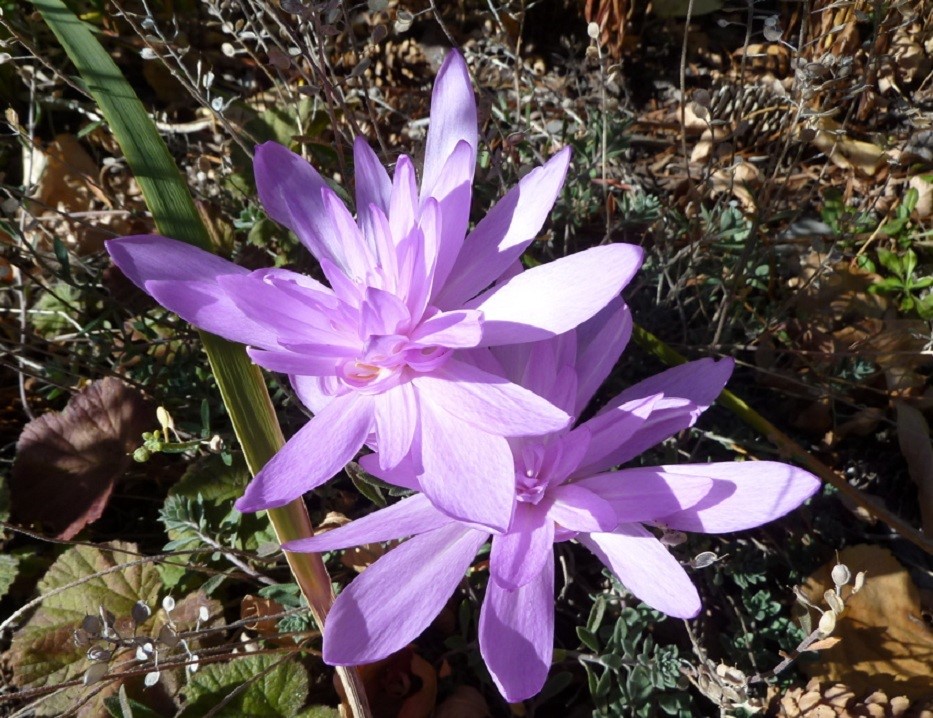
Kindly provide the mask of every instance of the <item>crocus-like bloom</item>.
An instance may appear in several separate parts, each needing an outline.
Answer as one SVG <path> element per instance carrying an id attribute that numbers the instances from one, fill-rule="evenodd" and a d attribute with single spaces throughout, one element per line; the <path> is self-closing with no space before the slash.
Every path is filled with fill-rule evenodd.
<path id="1" fill-rule="evenodd" d="M 519 257 L 540 230 L 562 186 L 570 157 L 566 148 L 526 176 L 466 236 L 477 143 L 477 111 L 466 66 L 460 54 L 450 52 L 435 82 L 420 193 L 411 159 L 401 155 L 391 179 L 368 144 L 359 137 L 354 145 L 357 219 L 305 159 L 272 142 L 256 148 L 255 180 L 263 207 L 272 218 L 292 230 L 318 260 L 329 285 L 284 269 L 248 270 L 183 243 L 152 235 L 126 237 L 106 243 L 113 260 L 133 282 L 194 326 L 248 346 L 251 358 L 261 367 L 288 374 L 299 398 L 315 415 L 257 475 L 236 505 L 243 512 L 282 506 L 335 475 L 367 443 L 378 448 L 381 467 L 389 470 L 413 451 L 422 470 L 421 489 L 450 515 L 501 530 L 511 521 L 513 470 L 507 438 L 557 430 L 572 421 L 568 414 L 524 388 L 458 358 L 458 350 L 537 340 L 564 332 L 593 316 L 621 291 L 641 262 L 640 248 L 622 244 L 598 247 L 522 272 L 513 271 Z M 454 457 L 461 467 L 455 483 L 442 470 Z"/>
<path id="2" fill-rule="evenodd" d="M 775 462 L 716 463 L 608 470 L 690 425 L 718 395 L 733 369 L 733 361 L 704 359 L 673 368 L 627 389 L 588 421 L 572 429 L 530 438 L 513 439 L 515 513 L 507 530 L 496 532 L 445 515 L 421 492 L 333 531 L 284 545 L 290 551 L 323 551 L 414 536 L 370 565 L 338 598 L 326 621 L 323 658 L 332 665 L 356 664 L 378 660 L 403 647 L 426 628 L 455 590 L 479 548 L 492 537 L 488 585 L 479 620 L 479 647 L 492 676 L 507 701 L 523 700 L 541 691 L 552 658 L 554 625 L 554 543 L 574 539 L 589 548 L 631 592 L 649 605 L 674 617 L 691 618 L 701 610 L 699 595 L 683 567 L 645 525 L 718 534 L 757 526 L 790 512 L 818 489 L 819 480 L 798 468 Z M 610 370 L 629 337 L 631 325 L 627 308 L 619 300 L 574 332 L 542 342 L 475 353 L 477 362 L 498 362 L 501 372 L 578 416 Z M 368 455 L 363 463 L 382 479 L 417 489 L 416 474 L 406 463 L 386 472 Z"/>

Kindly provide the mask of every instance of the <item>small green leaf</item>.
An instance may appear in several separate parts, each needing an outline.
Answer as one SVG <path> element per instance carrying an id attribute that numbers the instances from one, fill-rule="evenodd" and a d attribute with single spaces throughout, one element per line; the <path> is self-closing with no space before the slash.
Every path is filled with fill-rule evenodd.
<path id="1" fill-rule="evenodd" d="M 598 653 L 600 650 L 600 646 L 599 641 L 593 632 L 584 627 L 576 627 L 576 630 L 578 637 L 583 644 L 591 650 Z"/>
<path id="2" fill-rule="evenodd" d="M 299 663 L 281 655 L 260 654 L 205 666 L 192 675 L 184 691 L 186 702 L 180 718 L 198 718 L 210 711 L 217 718 L 241 718 L 246 715 L 255 718 L 295 718 L 307 699 L 309 687 L 307 671 Z M 220 707 L 231 696 L 230 700 Z"/>

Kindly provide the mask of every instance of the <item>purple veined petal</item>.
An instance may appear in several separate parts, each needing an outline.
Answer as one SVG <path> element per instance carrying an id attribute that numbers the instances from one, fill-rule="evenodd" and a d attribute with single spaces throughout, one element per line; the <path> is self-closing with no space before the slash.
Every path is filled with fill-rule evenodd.
<path id="1" fill-rule="evenodd" d="M 723 533 L 753 528 L 783 516 L 800 505 L 818 491 L 821 485 L 820 480 L 808 472 L 788 464 L 766 461 L 750 461 L 664 466 L 658 468 L 667 474 L 670 485 L 696 476 L 712 480 L 712 487 L 708 494 L 694 505 L 666 515 L 655 517 L 658 523 L 677 530 L 711 533 Z"/>
<path id="2" fill-rule="evenodd" d="M 324 407 L 337 397 L 353 391 L 344 385 L 335 377 L 322 377 L 303 375 L 290 375 L 289 380 L 301 404 L 316 415 L 322 411 Z"/>
<path id="3" fill-rule="evenodd" d="M 578 327 L 577 332 L 578 355 L 575 364 L 578 378 L 577 391 L 573 411 L 577 416 L 581 413 L 606 379 L 628 343 L 634 328 L 630 310 L 621 297 L 617 297 L 595 316 Z"/>
<path id="4" fill-rule="evenodd" d="M 719 360 L 705 358 L 682 364 L 664 371 L 630 387 L 611 400 L 599 413 L 605 413 L 620 405 L 633 400 L 657 394 L 686 399 L 695 405 L 700 413 L 706 410 L 718 397 L 728 380 L 734 368 L 734 360 L 727 358 Z"/>
<path id="5" fill-rule="evenodd" d="M 344 252 L 346 273 L 355 281 L 360 282 L 364 280 L 368 273 L 376 265 L 375 256 L 369 245 L 343 201 L 332 190 L 328 188 L 322 191 L 322 196 L 325 210 L 329 215 L 332 225 L 332 229 L 340 239 L 341 246 Z"/>
<path id="6" fill-rule="evenodd" d="M 613 458 L 615 454 L 628 450 L 630 440 L 651 418 L 657 407 L 664 399 L 663 395 L 659 394 L 628 402 L 608 413 L 600 414 L 584 423 L 578 428 L 584 428 L 591 434 L 586 453 L 576 470 L 571 473 L 575 477 L 585 477 L 608 469 L 618 464 Z"/>
<path id="7" fill-rule="evenodd" d="M 548 495 L 553 501 L 548 511 L 549 518 L 561 526 L 572 531 L 588 533 L 612 531 L 620 522 L 615 510 L 607 500 L 596 492 L 577 484 L 564 484 L 548 490 Z"/>
<path id="8" fill-rule="evenodd" d="M 257 190 L 263 206 L 270 217 L 294 232 L 300 240 L 318 260 L 328 259 L 344 271 L 348 268 L 342 238 L 335 230 L 333 219 L 327 209 L 324 194 L 331 191 L 321 175 L 303 158 L 276 142 L 267 142 L 255 148 L 254 169 Z"/>
<path id="9" fill-rule="evenodd" d="M 554 639 L 554 565 L 553 552 L 549 552 L 546 564 L 536 577 L 517 590 L 510 591 L 500 586 L 493 579 L 489 582 L 481 610 L 479 625 L 479 642 L 482 656 L 498 689 L 508 702 L 515 703 L 532 697 L 543 689 L 552 660 Z"/>
<path id="10" fill-rule="evenodd" d="M 436 184 L 423 199 L 423 206 L 432 201 L 438 202 L 439 210 L 435 236 L 436 258 L 431 287 L 443 288 L 460 254 L 469 223 L 469 217 L 472 194 L 472 179 L 475 162 L 475 148 L 464 141 L 460 141 L 446 162 L 443 171 Z"/>
<path id="11" fill-rule="evenodd" d="M 464 422 L 455 420 L 444 412 L 438 410 L 425 399 L 423 391 L 418 387 L 418 397 L 421 410 L 421 435 L 420 439 L 422 474 L 417 478 L 422 490 L 440 510 L 459 520 L 487 527 L 496 531 L 503 531 L 510 525 L 515 497 L 515 477 L 512 453 L 506 440 L 475 428 Z"/>
<path id="12" fill-rule="evenodd" d="M 595 247 L 525 271 L 504 284 L 493 288 L 465 306 L 483 311 L 485 316 L 483 344 L 487 346 L 545 339 L 573 329 L 594 315 L 611 301 L 631 279 L 641 264 L 643 251 L 635 245 L 615 244 Z"/>
<path id="13" fill-rule="evenodd" d="M 404 297 L 413 317 L 421 317 L 427 308 L 433 288 L 441 226 L 440 209 L 436 200 L 429 198 L 422 207 L 417 228 L 403 242 L 399 247 L 399 255 L 404 254 L 406 269 L 399 268 L 399 294 Z M 399 265 L 404 264 L 400 256 Z"/>
<path id="14" fill-rule="evenodd" d="M 577 481 L 572 485 L 587 489 L 608 502 L 613 507 L 619 523 L 652 522 L 662 517 L 694 506 L 708 495 L 713 487 L 713 480 L 701 475 L 683 475 L 667 473 L 662 467 L 647 467 L 627 469 L 601 474 Z"/>
<path id="15" fill-rule="evenodd" d="M 552 157 L 542 166 L 534 169 L 494 205 L 465 240 L 455 268 L 435 299 L 438 306 L 459 306 L 488 287 L 519 257 L 538 234 L 547 218 L 564 182 L 571 155 L 569 148 L 565 148 Z"/>
<path id="16" fill-rule="evenodd" d="M 566 427 L 571 419 L 566 413 L 526 389 L 464 362 L 453 359 L 430 374 L 419 375 L 412 380 L 416 385 L 423 404 L 427 402 L 448 414 L 487 432 L 505 436 L 535 435 L 549 433 Z"/>
<path id="17" fill-rule="evenodd" d="M 372 287 L 368 287 L 365 291 L 360 313 L 359 338 L 365 341 L 371 336 L 392 335 L 406 331 L 411 320 L 408 308 L 399 298 L 390 292 Z"/>
<path id="18" fill-rule="evenodd" d="M 454 522 L 455 521 L 437 510 L 424 495 L 419 494 L 404 499 L 386 508 L 378 510 L 335 529 L 319 533 L 312 537 L 290 541 L 283 544 L 283 549 L 294 552 L 309 552 L 318 553 L 388 541 L 429 532 Z"/>
<path id="19" fill-rule="evenodd" d="M 595 533 L 577 536 L 577 540 L 591 550 L 628 590 L 645 603 L 659 611 L 676 618 L 688 619 L 697 616 L 702 606 L 697 590 L 681 565 L 653 535 L 638 524 L 621 524 L 613 533 Z"/>
<path id="20" fill-rule="evenodd" d="M 236 503 L 236 508 L 243 513 L 279 507 L 286 504 L 327 481 L 342 469 L 362 447 L 372 428 L 374 410 L 373 397 L 357 393 L 352 393 L 334 399 L 290 439 L 257 474 L 248 485 L 243 496 Z"/>
<path id="21" fill-rule="evenodd" d="M 251 276 L 287 292 L 300 292 L 302 296 L 309 294 L 325 305 L 336 305 L 338 301 L 329 287 L 309 276 L 283 268 L 269 267 L 250 272 Z M 330 296 L 330 300 L 326 300 L 325 296 Z"/>
<path id="22" fill-rule="evenodd" d="M 447 55 L 437 76 L 432 94 L 430 118 L 426 142 L 424 166 L 422 176 L 422 200 L 429 196 L 435 196 L 432 191 L 441 179 L 447 161 L 461 141 L 466 142 L 475 158 L 477 142 L 477 121 L 476 105 L 469 73 L 463 57 L 456 50 L 451 50 Z M 461 181 L 471 186 L 474 168 L 471 162 L 468 174 Z"/>
<path id="23" fill-rule="evenodd" d="M 384 214 L 388 213 L 392 182 L 386 170 L 373 150 L 362 136 L 357 136 L 354 142 L 354 165 L 356 186 L 355 193 L 359 225 L 371 249 L 375 252 L 374 228 L 370 205 L 380 208 Z"/>
<path id="24" fill-rule="evenodd" d="M 489 534 L 455 523 L 415 536 L 380 558 L 352 582 L 338 597 L 328 615 L 324 631 L 323 658 L 330 665 L 355 665 L 377 661 L 404 647 L 428 627 L 455 590 L 478 550 L 487 539 Z"/>
<path id="25" fill-rule="evenodd" d="M 554 536 L 554 522 L 549 518 L 547 507 L 517 501 L 510 526 L 507 532 L 493 537 L 490 558 L 490 573 L 496 583 L 508 590 L 514 590 L 534 580 L 544 568 L 553 552 Z"/>
<path id="26" fill-rule="evenodd" d="M 418 407 L 414 389 L 407 381 L 402 383 L 375 397 L 375 426 L 379 460 L 387 469 L 399 464 L 409 452 L 418 426 Z"/>
<path id="27" fill-rule="evenodd" d="M 388 217 L 394 246 L 398 245 L 412 230 L 415 226 L 420 205 L 417 193 L 417 185 L 414 167 L 409 156 L 402 155 L 397 159 L 391 194 Z"/>
<path id="28" fill-rule="evenodd" d="M 358 463 L 366 472 L 387 483 L 414 491 L 422 491 L 418 478 L 424 471 L 411 454 L 405 457 L 397 465 L 390 468 L 382 468 L 379 464 L 379 455 L 374 453 L 361 456 Z"/>
<path id="29" fill-rule="evenodd" d="M 344 348 L 324 347 L 322 353 L 302 353 L 285 350 L 264 350 L 250 347 L 247 352 L 251 360 L 259 366 L 269 371 L 293 375 L 330 376 L 336 373 L 338 365 L 342 359 L 348 358 Z"/>
<path id="30" fill-rule="evenodd" d="M 351 307 L 359 307 L 362 300 L 364 285 L 356 283 L 347 276 L 345 269 L 327 258 L 321 258 L 319 262 L 322 272 L 329 283 L 334 294 L 345 304 Z"/>
<path id="31" fill-rule="evenodd" d="M 409 336 L 411 341 L 424 346 L 440 346 L 452 348 L 470 348 L 478 345 L 482 336 L 482 314 L 474 310 L 462 310 L 440 313 L 422 322 Z"/>
<path id="32" fill-rule="evenodd" d="M 276 346 L 275 332 L 261 323 L 254 322 L 241 311 L 218 283 L 220 276 L 249 276 L 249 270 L 188 244 L 156 235 L 138 235 L 108 241 L 104 244 L 113 261 L 131 281 L 165 307 L 196 327 L 236 342 L 258 346 Z"/>
<path id="33" fill-rule="evenodd" d="M 545 464 L 542 470 L 548 478 L 548 484 L 552 487 L 562 484 L 575 472 L 586 455 L 590 441 L 590 432 L 584 427 L 578 427 L 568 432 L 563 434 L 547 444 L 545 455 Z"/>

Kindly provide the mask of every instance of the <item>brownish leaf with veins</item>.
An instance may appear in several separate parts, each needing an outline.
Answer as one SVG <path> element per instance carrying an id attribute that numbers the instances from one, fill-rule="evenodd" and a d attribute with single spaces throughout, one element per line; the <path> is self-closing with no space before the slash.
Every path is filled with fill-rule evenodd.
<path id="1" fill-rule="evenodd" d="M 107 378 L 94 382 L 72 398 L 62 413 L 48 413 L 28 423 L 19 438 L 10 484 L 13 520 L 26 524 L 40 524 L 43 531 L 62 539 L 71 539 L 85 526 L 100 517 L 109 499 L 115 483 L 132 463 L 131 452 L 140 442 L 140 434 L 155 424 L 154 406 L 139 392 L 116 378 Z"/>

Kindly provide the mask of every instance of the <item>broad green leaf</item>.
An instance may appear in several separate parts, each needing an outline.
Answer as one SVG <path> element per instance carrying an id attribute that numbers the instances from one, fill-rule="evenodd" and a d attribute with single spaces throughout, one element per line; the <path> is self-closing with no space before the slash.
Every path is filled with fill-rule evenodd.
<path id="1" fill-rule="evenodd" d="M 184 691 L 186 702 L 180 718 L 198 718 L 213 708 L 215 718 L 240 718 L 245 715 L 254 718 L 294 718 L 302 708 L 308 696 L 309 685 L 307 672 L 301 664 L 282 655 L 259 654 L 205 666 L 192 676 Z M 232 694 L 233 698 L 217 711 L 218 706 Z"/>
<path id="2" fill-rule="evenodd" d="M 87 615 L 97 615 L 101 607 L 119 619 L 129 617 L 137 600 L 153 607 L 156 603 L 160 586 L 157 572 L 149 562 L 124 565 L 139 560 L 133 544 L 115 544 L 109 551 L 87 546 L 78 546 L 67 550 L 53 564 L 38 584 L 38 593 L 47 597 L 32 616 L 14 635 L 9 653 L 10 662 L 13 667 L 13 682 L 24 689 L 58 685 L 81 677 L 90 664 L 85 654 L 86 648 L 74 645 L 73 634 Z M 44 716 L 60 715 L 73 707 L 85 693 L 100 690 L 99 685 L 86 688 L 82 686 L 70 688 L 38 704 L 37 714 Z M 79 710 L 78 716 L 95 716 L 102 712 L 104 699 L 116 691 L 119 683 L 113 681 Z"/>

